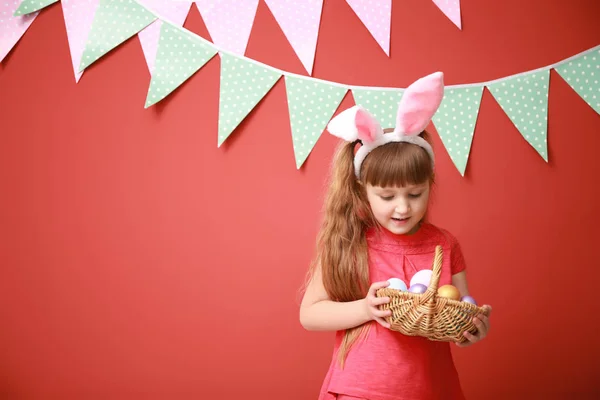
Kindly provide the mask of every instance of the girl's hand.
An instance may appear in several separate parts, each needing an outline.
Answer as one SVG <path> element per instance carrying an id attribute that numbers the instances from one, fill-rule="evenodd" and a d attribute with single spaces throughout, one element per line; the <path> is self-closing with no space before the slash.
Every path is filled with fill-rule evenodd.
<path id="1" fill-rule="evenodd" d="M 383 311 L 378 308 L 379 305 L 386 304 L 390 302 L 390 297 L 377 297 L 375 292 L 379 289 L 389 286 L 389 281 L 374 282 L 370 287 L 367 295 L 365 299 L 366 311 L 369 320 L 374 320 L 384 327 L 390 329 L 390 324 L 385 321 L 384 317 L 390 316 L 392 314 L 391 310 L 387 310 Z"/>
<path id="2" fill-rule="evenodd" d="M 491 306 L 487 305 L 482 306 L 489 311 L 487 316 L 480 314 L 473 318 L 473 322 L 479 331 L 474 335 L 468 332 L 465 332 L 464 335 L 468 340 L 468 342 L 462 343 L 457 343 L 457 346 L 462 347 L 467 347 L 485 338 L 490 328 L 489 315 L 491 315 Z"/>

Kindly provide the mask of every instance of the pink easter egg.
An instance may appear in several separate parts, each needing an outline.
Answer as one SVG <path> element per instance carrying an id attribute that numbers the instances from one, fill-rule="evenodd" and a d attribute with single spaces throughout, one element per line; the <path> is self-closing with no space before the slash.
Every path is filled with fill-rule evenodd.
<path id="1" fill-rule="evenodd" d="M 412 286 L 418 283 L 424 285 L 428 287 L 430 283 L 433 271 L 431 270 L 425 269 L 427 270 L 423 270 L 419 271 L 411 278 L 409 287 L 410 286 Z"/>
<path id="2" fill-rule="evenodd" d="M 461 300 L 465 302 L 471 303 L 472 304 L 477 305 L 477 304 L 474 298 L 470 296 L 463 296 Z"/>
<path id="3" fill-rule="evenodd" d="M 424 285 L 419 283 L 416 283 L 409 288 L 409 292 L 419 294 L 423 294 L 427 290 L 427 286 Z"/>

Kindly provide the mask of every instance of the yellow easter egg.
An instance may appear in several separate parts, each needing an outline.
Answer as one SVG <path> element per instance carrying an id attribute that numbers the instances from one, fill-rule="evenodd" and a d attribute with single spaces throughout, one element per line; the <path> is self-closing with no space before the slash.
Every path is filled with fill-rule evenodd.
<path id="1" fill-rule="evenodd" d="M 454 286 L 452 285 L 444 285 L 440 287 L 439 287 L 437 292 L 438 296 L 451 299 L 454 300 L 459 300 L 460 298 L 460 293 L 458 289 Z"/>

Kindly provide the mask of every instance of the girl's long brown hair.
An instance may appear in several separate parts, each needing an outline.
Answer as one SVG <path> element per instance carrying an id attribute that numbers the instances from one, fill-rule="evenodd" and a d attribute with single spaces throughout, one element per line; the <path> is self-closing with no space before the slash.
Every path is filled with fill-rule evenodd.
<path id="1" fill-rule="evenodd" d="M 336 151 L 332 165 L 328 188 L 324 203 L 322 224 L 318 235 L 316 257 L 311 267 L 309 278 L 320 268 L 324 286 L 330 299 L 339 302 L 346 302 L 364 299 L 370 286 L 366 234 L 368 229 L 378 225 L 370 209 L 364 184 L 383 187 L 390 186 L 400 187 L 434 180 L 430 157 L 424 149 L 416 145 L 403 142 L 392 142 L 376 148 L 366 157 L 361 168 L 361 182 L 356 178 L 353 161 L 357 142 L 341 144 Z M 342 366 L 349 349 L 365 331 L 369 324 L 346 330 L 338 355 L 338 359 Z M 420 135 L 426 138 L 428 134 L 424 132 Z"/>

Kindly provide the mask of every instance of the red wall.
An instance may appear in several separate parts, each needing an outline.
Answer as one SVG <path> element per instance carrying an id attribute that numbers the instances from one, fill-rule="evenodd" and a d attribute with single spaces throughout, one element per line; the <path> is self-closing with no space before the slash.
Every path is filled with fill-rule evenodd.
<path id="1" fill-rule="evenodd" d="M 219 58 L 215 58 L 164 102 L 146 111 L 143 107 L 150 80 L 138 39 L 132 39 L 90 68 L 77 86 L 74 81 L 62 12 L 58 4 L 44 10 L 0 68 L 0 272 L 0 397 L 4 399 L 131 399 L 138 398 L 263 399 L 314 400 L 331 357 L 333 334 L 304 332 L 298 321 L 299 288 L 312 255 L 325 174 L 336 140 L 324 134 L 300 172 L 295 167 L 283 81 L 279 82 L 221 149 L 217 148 Z M 597 291 L 600 277 L 598 255 L 600 209 L 593 194 L 600 170 L 596 153 L 600 147 L 600 118 L 553 70 L 550 87 L 548 140 L 550 161 L 547 165 L 519 134 L 488 91 L 484 93 L 466 178 L 460 177 L 436 135 L 438 182 L 432 212 L 433 221 L 455 233 L 461 242 L 468 263 L 471 290 L 478 299 L 494 306 L 491 336 L 478 346 L 453 351 L 469 399 L 588 399 L 600 397 L 599 371 L 600 345 L 595 336 L 600 328 Z M 394 1 L 391 58 L 386 57 L 343 0 L 325 0 L 314 72 L 315 77 L 355 84 L 404 87 L 423 74 L 444 70 L 447 84 L 486 81 L 550 64 L 600 44 L 599 4 L 596 0 L 463 1 L 463 31 L 459 31 L 429 0 Z M 304 70 L 265 5 L 261 1 L 247 56 L 298 74 Z M 195 7 L 185 26 L 207 38 L 208 34 Z M 339 109 L 354 104 L 349 93 Z"/>

